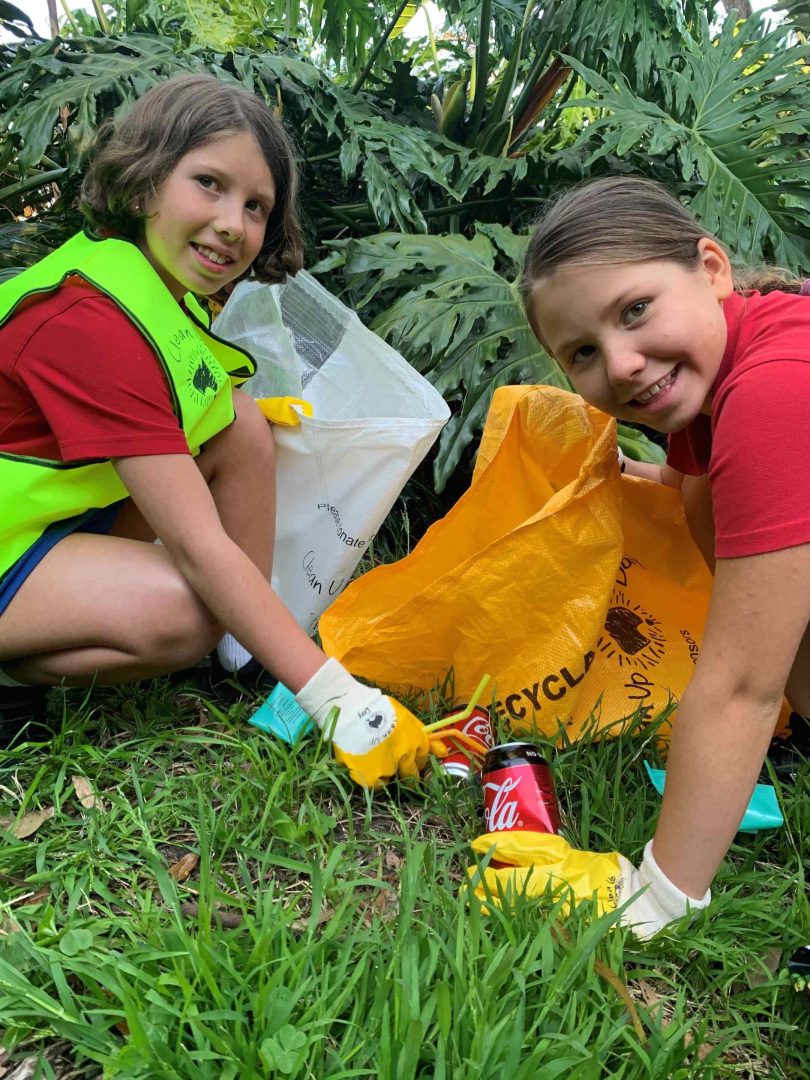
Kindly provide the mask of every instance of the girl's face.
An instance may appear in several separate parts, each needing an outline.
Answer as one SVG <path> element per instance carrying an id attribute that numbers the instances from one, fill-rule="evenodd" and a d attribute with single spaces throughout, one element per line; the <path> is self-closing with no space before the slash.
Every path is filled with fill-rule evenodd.
<path id="1" fill-rule="evenodd" d="M 189 291 L 204 295 L 212 294 L 244 273 L 259 253 L 264 241 L 267 222 L 274 205 L 276 192 L 273 176 L 253 135 L 248 132 L 235 132 L 193 149 L 182 157 L 144 209 L 147 214 L 139 247 L 177 300 Z"/>
<path id="2" fill-rule="evenodd" d="M 721 303 L 733 290 L 730 262 L 721 246 L 707 237 L 698 243 L 700 262 L 694 270 L 670 261 L 651 261 L 610 266 L 571 266 L 537 282 L 529 301 L 529 318 L 542 343 L 562 366 L 577 392 L 591 404 L 618 419 L 640 423 L 667 433 L 684 429 L 701 412 L 711 412 L 711 390 L 725 349 L 727 331 Z"/>

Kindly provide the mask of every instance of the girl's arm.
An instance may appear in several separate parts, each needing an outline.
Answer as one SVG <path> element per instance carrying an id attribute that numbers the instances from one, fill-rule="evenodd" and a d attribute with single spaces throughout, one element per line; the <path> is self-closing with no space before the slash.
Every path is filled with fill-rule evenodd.
<path id="1" fill-rule="evenodd" d="M 659 465 L 651 463 L 637 461 L 626 456 L 624 460 L 625 468 L 625 474 L 655 481 L 677 489 L 681 488 L 684 475 L 667 464 Z"/>
<path id="2" fill-rule="evenodd" d="M 142 515 L 173 558 L 181 572 L 212 615 L 244 645 L 259 662 L 295 693 L 327 662 L 324 654 L 307 636 L 252 561 L 224 531 L 212 495 L 193 458 L 187 455 L 157 455 L 117 459 L 114 465 Z"/>
<path id="3" fill-rule="evenodd" d="M 703 897 L 733 839 L 755 784 L 775 728 L 787 678 L 810 618 L 810 543 L 800 546 L 750 557 L 718 560 L 702 649 L 691 683 L 681 699 L 673 729 L 662 810 L 653 845 L 654 856 L 663 873 L 688 896 Z"/>

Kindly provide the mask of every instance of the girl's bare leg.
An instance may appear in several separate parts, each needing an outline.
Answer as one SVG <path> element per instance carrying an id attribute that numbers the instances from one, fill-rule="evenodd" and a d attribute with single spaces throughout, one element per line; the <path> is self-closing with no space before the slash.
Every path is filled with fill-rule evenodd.
<path id="1" fill-rule="evenodd" d="M 179 572 L 167 552 L 158 545 L 117 537 L 75 533 L 63 539 L 45 556 L 20 589 L 0 619 L 0 663 L 10 676 L 24 683 L 84 685 L 89 683 L 108 684 L 137 680 L 177 670 L 197 662 L 217 641 L 222 631 Z"/>
<path id="2" fill-rule="evenodd" d="M 134 503 L 126 502 L 109 536 L 75 533 L 59 542 L 34 570 L 0 619 L 0 663 L 10 676 L 26 683 L 108 684 L 136 680 L 181 669 L 199 661 L 215 646 L 223 631 L 191 589 L 164 549 L 151 543 L 154 536 Z M 251 398 L 238 391 L 234 393 L 236 421 L 209 441 L 196 461 L 208 484 L 225 530 L 267 577 L 271 569 L 275 524 L 275 451 L 272 429 Z"/>

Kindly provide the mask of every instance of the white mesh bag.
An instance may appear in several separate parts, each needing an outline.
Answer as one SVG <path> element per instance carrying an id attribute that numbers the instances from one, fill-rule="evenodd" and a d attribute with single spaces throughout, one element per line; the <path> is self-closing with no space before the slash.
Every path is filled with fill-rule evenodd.
<path id="1" fill-rule="evenodd" d="M 301 626 L 312 634 L 322 613 L 343 589 L 409 477 L 420 463 L 450 416 L 442 396 L 397 352 L 362 324 L 358 317 L 303 270 L 284 285 L 270 287 L 247 281 L 238 285 L 214 326 L 215 333 L 246 348 L 257 360 L 257 374 L 244 385 L 254 397 L 290 395 L 303 398 L 313 405 L 313 417 L 302 416 L 300 427 L 275 427 L 277 453 L 277 523 L 272 584 Z"/>

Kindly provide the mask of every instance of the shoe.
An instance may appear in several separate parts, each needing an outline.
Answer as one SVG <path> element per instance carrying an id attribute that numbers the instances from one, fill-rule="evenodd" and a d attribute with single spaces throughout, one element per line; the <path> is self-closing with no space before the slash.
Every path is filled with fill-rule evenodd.
<path id="1" fill-rule="evenodd" d="M 795 712 L 791 714 L 789 722 L 791 733 L 787 738 L 772 738 L 767 757 L 781 782 L 795 782 L 799 768 L 810 758 L 810 720 Z M 769 782 L 766 767 L 763 771 L 763 782 Z"/>
<path id="2" fill-rule="evenodd" d="M 223 667 L 215 652 L 211 659 L 211 666 L 208 682 L 214 697 L 228 704 L 233 704 L 245 696 L 259 696 L 268 694 L 277 681 L 258 661 L 253 658 L 234 672 L 229 671 Z"/>
<path id="3" fill-rule="evenodd" d="M 53 735 L 53 729 L 48 722 L 46 709 L 47 687 L 37 686 L 27 686 L 13 687 L 1 686 L 0 691 L 0 748 L 7 748 L 22 742 L 40 742 L 50 740 Z"/>

